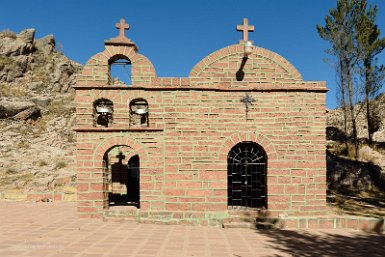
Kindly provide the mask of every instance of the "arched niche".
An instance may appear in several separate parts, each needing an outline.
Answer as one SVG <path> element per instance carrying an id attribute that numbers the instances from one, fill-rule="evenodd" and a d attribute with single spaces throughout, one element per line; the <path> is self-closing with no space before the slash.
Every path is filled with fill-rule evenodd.
<path id="1" fill-rule="evenodd" d="M 93 123 L 94 127 L 111 127 L 113 123 L 113 115 L 114 109 L 113 102 L 110 100 L 106 98 L 100 98 L 96 100 L 95 100 L 93 104 Z"/>
<path id="2" fill-rule="evenodd" d="M 136 98 L 132 100 L 131 100 L 129 104 L 130 116 L 130 127 L 148 127 L 149 125 L 149 106 L 147 101 L 143 98 Z"/>

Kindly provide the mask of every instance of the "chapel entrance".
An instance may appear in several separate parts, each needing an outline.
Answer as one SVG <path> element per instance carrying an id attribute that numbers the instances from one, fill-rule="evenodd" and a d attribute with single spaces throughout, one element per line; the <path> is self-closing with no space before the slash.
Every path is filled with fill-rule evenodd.
<path id="1" fill-rule="evenodd" d="M 266 175 L 267 167 L 267 157 L 263 148 L 255 142 L 241 142 L 234 146 L 230 151 L 228 155 L 228 205 L 229 209 L 256 208 L 267 208 L 267 192 L 266 183 L 267 179 Z"/>
<path id="2" fill-rule="evenodd" d="M 108 206 L 135 206 L 139 208 L 140 197 L 139 176 L 140 169 L 139 156 L 137 155 L 132 156 L 127 162 L 126 157 L 120 150 L 117 155 L 113 155 L 109 158 L 107 163 L 108 175 Z"/>

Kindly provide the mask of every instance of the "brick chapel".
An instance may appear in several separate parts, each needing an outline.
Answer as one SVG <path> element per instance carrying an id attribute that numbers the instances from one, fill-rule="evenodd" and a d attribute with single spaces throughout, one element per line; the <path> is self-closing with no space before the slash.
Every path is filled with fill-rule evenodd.
<path id="1" fill-rule="evenodd" d="M 274 215 L 310 215 L 323 213 L 326 208 L 325 100 L 327 90 L 325 82 L 304 81 L 297 69 L 285 59 L 272 51 L 254 46 L 247 33 L 255 29 L 246 20 L 236 28 L 244 34 L 239 43 L 227 46 L 205 57 L 191 69 L 188 77 L 158 77 L 154 67 L 147 57 L 139 53 L 136 44 L 125 36 L 125 32 L 129 27 L 123 19 L 115 25 L 119 30 L 119 35 L 104 42 L 105 50 L 91 57 L 84 67 L 75 87 L 77 144 L 76 155 L 78 201 L 78 213 L 84 217 L 103 217 L 118 207 L 120 211 L 126 208 L 137 220 L 197 224 L 215 224 L 228 217 L 235 210 L 252 210 L 267 209 Z M 131 85 L 117 83 L 110 75 L 111 66 L 119 61 L 131 67 Z"/>

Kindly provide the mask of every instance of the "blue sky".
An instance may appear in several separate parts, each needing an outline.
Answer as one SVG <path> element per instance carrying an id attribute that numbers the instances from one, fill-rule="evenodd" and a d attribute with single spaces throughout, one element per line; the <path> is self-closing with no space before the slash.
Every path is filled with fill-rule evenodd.
<path id="1" fill-rule="evenodd" d="M 103 50 L 105 40 L 116 36 L 118 32 L 113 25 L 123 17 L 130 25 L 130 30 L 125 34 L 136 43 L 140 53 L 148 57 L 154 65 L 158 76 L 185 77 L 196 63 L 209 54 L 221 48 L 238 42 L 242 34 L 235 30 L 236 25 L 241 23 L 244 17 L 249 18 L 249 23 L 255 26 L 255 31 L 248 36 L 258 46 L 266 48 L 279 54 L 291 62 L 299 71 L 305 80 L 317 80 L 326 81 L 330 90 L 327 96 L 327 107 L 333 108 L 337 107 L 335 84 L 335 74 L 332 66 L 323 60 L 329 57 L 325 52 L 329 45 L 319 38 L 315 28 L 316 24 L 323 24 L 328 10 L 335 7 L 335 0 L 215 0 L 171 1 L 128 0 L 124 1 L 80 0 L 47 1 L 43 0 L 21 1 L 3 1 L 1 5 L 3 11 L 0 17 L 0 30 L 9 29 L 18 32 L 25 28 L 36 28 L 36 36 L 41 37 L 51 33 L 55 36 L 57 44 L 68 57 L 83 64 L 93 55 Z M 377 22 L 385 37 L 385 0 L 373 0 L 369 2 L 379 6 Z M 385 63 L 385 53 L 381 53 L 379 63 Z"/>

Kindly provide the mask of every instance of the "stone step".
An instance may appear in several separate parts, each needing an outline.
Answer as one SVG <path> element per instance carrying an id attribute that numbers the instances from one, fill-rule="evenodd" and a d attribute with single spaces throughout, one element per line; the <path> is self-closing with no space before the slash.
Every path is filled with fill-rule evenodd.
<path id="1" fill-rule="evenodd" d="M 226 218 L 222 221 L 225 223 L 240 222 L 244 222 L 255 223 L 255 217 L 250 217 L 236 216 L 232 216 L 228 218 Z"/>
<path id="2" fill-rule="evenodd" d="M 138 212 L 132 212 L 116 211 L 105 211 L 104 214 L 105 216 L 118 217 L 123 217 L 138 216 Z"/>
<path id="3" fill-rule="evenodd" d="M 248 222 L 244 222 L 238 221 L 240 222 L 233 222 L 223 223 L 222 226 L 224 228 L 228 228 L 226 229 L 233 228 L 244 228 L 255 229 L 255 224 Z"/>
<path id="4" fill-rule="evenodd" d="M 255 224 L 255 228 L 258 229 L 273 229 L 277 228 L 274 223 L 266 222 L 258 222 Z"/>
<path id="5" fill-rule="evenodd" d="M 264 223 L 275 224 L 279 221 L 278 218 L 264 217 L 258 217 L 255 219 L 256 223 Z"/>
<path id="6" fill-rule="evenodd" d="M 109 209 L 104 211 L 104 216 L 107 217 L 123 217 L 121 218 L 128 217 L 138 217 L 139 213 L 139 209 L 135 207 L 113 207 Z"/>
<path id="7" fill-rule="evenodd" d="M 108 216 L 104 216 L 103 219 L 104 222 L 120 222 L 118 223 L 125 222 L 137 222 L 137 218 L 135 217 L 118 217 Z"/>

